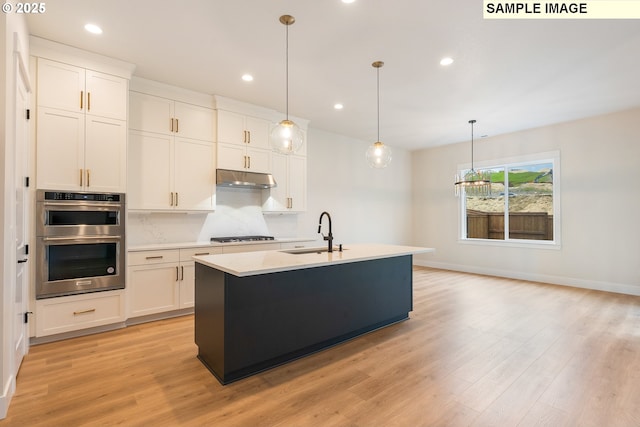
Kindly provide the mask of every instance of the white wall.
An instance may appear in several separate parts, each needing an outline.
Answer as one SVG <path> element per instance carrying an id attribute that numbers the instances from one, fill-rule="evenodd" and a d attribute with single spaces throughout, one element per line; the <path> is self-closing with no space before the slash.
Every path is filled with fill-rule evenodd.
<path id="1" fill-rule="evenodd" d="M 2 137 L 0 144 L 0 162 L 2 169 L 0 176 L 0 238 L 2 242 L 0 249 L 0 270 L 2 278 L 0 297 L 0 341 L 2 345 L 0 356 L 0 419 L 5 417 L 9 402 L 15 390 L 15 375 L 13 368 L 12 334 L 14 317 L 14 300 L 15 266 L 16 260 L 15 245 L 15 188 L 14 149 L 12 143 L 15 139 L 15 82 L 16 78 L 14 52 L 14 33 L 17 33 L 21 44 L 19 50 L 22 54 L 24 63 L 29 64 L 28 33 L 23 15 L 3 13 L 0 17 L 0 42 L 4 52 L 0 56 L 0 66 L 3 70 L 0 85 L 0 101 L 4 107 L 0 118 L 0 133 Z"/>
<path id="2" fill-rule="evenodd" d="M 318 238 L 317 227 L 320 214 L 326 210 L 331 214 L 335 244 L 369 242 L 408 244 L 411 240 L 411 160 L 408 151 L 394 149 L 393 161 L 387 169 L 372 169 L 366 163 L 364 155 L 368 143 L 310 128 L 308 134 L 308 211 L 301 214 L 261 214 L 262 195 L 260 190 L 218 188 L 216 212 L 211 214 L 178 214 L 172 213 L 130 214 L 127 226 L 128 245 L 201 241 L 208 241 L 211 236 L 232 235 L 269 234 L 279 237 L 303 237 Z"/>
<path id="3" fill-rule="evenodd" d="M 285 229 L 296 230 L 299 236 L 317 236 L 317 228 L 320 215 L 323 211 L 329 212 L 332 218 L 334 244 L 362 243 L 373 242 L 396 244 L 408 244 L 411 240 L 411 158 L 409 152 L 392 147 L 393 157 L 391 164 L 385 169 L 374 169 L 369 167 L 365 159 L 365 151 L 370 143 L 311 128 L 308 134 L 308 208 L 306 213 L 297 215 L 297 220 L 283 215 L 279 218 L 269 215 L 265 217 L 271 230 L 279 234 L 285 234 Z M 327 220 L 324 219 L 323 234 L 327 232 Z"/>
<path id="4" fill-rule="evenodd" d="M 561 246 L 559 250 L 464 244 L 458 238 L 459 200 L 453 194 L 453 177 L 459 164 L 468 162 L 470 151 L 469 142 L 413 152 L 414 244 L 435 247 L 435 254 L 417 257 L 418 263 L 436 267 L 498 275 L 640 295 L 640 215 L 640 200 L 637 171 L 640 166 L 640 108 L 628 111 L 482 139 L 475 144 L 475 159 L 480 162 L 493 159 L 506 158 L 556 150 L 560 150 L 561 222 Z"/>

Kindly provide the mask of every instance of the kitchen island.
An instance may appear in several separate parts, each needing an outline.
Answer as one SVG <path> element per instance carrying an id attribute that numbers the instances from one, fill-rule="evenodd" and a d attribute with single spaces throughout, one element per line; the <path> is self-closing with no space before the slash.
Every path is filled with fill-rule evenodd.
<path id="1" fill-rule="evenodd" d="M 431 248 L 373 244 L 347 245 L 343 251 L 327 252 L 327 248 L 269 251 L 201 256 L 196 257 L 195 310 L 195 340 L 198 347 L 198 358 L 216 377 L 223 385 L 334 345 L 357 336 L 407 319 L 412 308 L 412 254 L 432 252 Z"/>

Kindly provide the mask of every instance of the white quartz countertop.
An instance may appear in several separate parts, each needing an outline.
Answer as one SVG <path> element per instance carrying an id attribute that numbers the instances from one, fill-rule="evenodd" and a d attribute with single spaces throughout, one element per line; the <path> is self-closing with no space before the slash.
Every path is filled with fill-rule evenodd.
<path id="1" fill-rule="evenodd" d="M 205 241 L 195 242 L 158 243 L 154 243 L 128 246 L 127 251 L 133 251 L 161 250 L 170 249 L 190 248 L 207 247 L 218 247 L 233 246 L 250 245 L 276 243 L 303 242 L 313 241 L 317 239 L 313 238 L 306 238 L 276 238 L 273 240 L 258 241 L 236 242 L 222 243 Z"/>
<path id="2" fill-rule="evenodd" d="M 433 248 L 379 244 L 344 244 L 342 253 L 338 251 L 337 244 L 332 253 L 326 252 L 327 246 L 318 247 L 314 249 L 325 251 L 321 252 L 312 251 L 313 248 L 286 250 L 287 249 L 255 252 L 198 256 L 193 257 L 195 261 L 207 266 L 239 277 L 325 266 L 343 263 L 347 263 L 423 253 L 435 252 Z M 313 252 L 292 254 L 291 251 Z"/>

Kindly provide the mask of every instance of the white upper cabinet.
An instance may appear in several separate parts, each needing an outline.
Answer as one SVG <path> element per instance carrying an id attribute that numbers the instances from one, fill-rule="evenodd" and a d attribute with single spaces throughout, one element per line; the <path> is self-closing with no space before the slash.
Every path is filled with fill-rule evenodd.
<path id="1" fill-rule="evenodd" d="M 307 197 L 306 191 L 307 185 L 307 159 L 303 156 L 288 155 L 272 152 L 271 155 L 271 172 L 278 186 L 264 191 L 263 195 L 265 198 L 263 205 L 263 212 L 301 212 L 306 211 Z"/>
<path id="2" fill-rule="evenodd" d="M 174 189 L 176 196 L 174 209 L 196 211 L 211 211 L 215 209 L 215 201 L 214 197 L 215 191 L 215 156 L 213 144 L 194 140 L 176 138 L 174 149 Z"/>
<path id="3" fill-rule="evenodd" d="M 128 82 L 123 78 L 67 64 L 40 58 L 38 62 L 38 91 L 37 95 L 38 105 L 74 112 L 82 112 L 93 115 L 121 120 L 127 120 L 127 98 Z"/>
<path id="4" fill-rule="evenodd" d="M 128 159 L 129 177 L 127 203 L 130 210 L 140 209 L 157 210 L 173 209 L 173 138 L 169 136 L 135 131 L 130 131 L 129 136 Z"/>
<path id="5" fill-rule="evenodd" d="M 129 176 L 129 209 L 136 210 L 163 211 L 213 211 L 215 207 L 215 174 L 216 156 L 214 140 L 215 134 L 215 113 L 213 109 L 136 91 L 130 91 Z"/>
<path id="6" fill-rule="evenodd" d="M 84 160 L 85 158 L 85 188 L 92 191 L 109 192 L 118 189 L 124 193 L 125 187 L 127 170 L 126 147 L 127 131 L 125 122 L 108 118 L 87 116 L 85 123 L 85 134 L 86 138 Z"/>
<path id="7" fill-rule="evenodd" d="M 223 110 L 218 110 L 218 138 L 217 167 L 221 169 L 241 170 L 245 171 L 266 173 L 270 172 L 269 127 L 269 121 L 262 119 Z"/>
<path id="8" fill-rule="evenodd" d="M 172 135 L 179 137 L 213 142 L 215 134 L 215 115 L 212 109 L 190 104 L 152 95 L 130 91 L 130 129 Z"/>
<path id="9" fill-rule="evenodd" d="M 223 110 L 218 110 L 218 142 L 247 146 L 260 149 L 269 149 L 269 131 L 270 125 L 269 121 L 262 119 Z"/>
<path id="10" fill-rule="evenodd" d="M 85 75 L 86 87 L 86 114 L 126 121 L 127 117 L 127 101 L 128 83 L 125 79 L 115 76 L 90 70 L 87 70 Z"/>
<path id="11" fill-rule="evenodd" d="M 145 131 L 169 135 L 173 135 L 171 124 L 173 113 L 173 100 L 145 94 L 133 91 L 130 91 L 129 100 L 129 109 L 130 113 L 129 122 L 129 128 L 135 130 Z"/>
<path id="12" fill-rule="evenodd" d="M 37 102 L 39 106 L 44 106 L 68 111 L 77 112 L 84 111 L 85 93 L 85 69 L 71 65 L 39 58 L 37 80 L 38 84 L 37 91 Z"/>
<path id="13" fill-rule="evenodd" d="M 36 131 L 37 187 L 56 190 L 126 192 L 126 128 L 128 79 L 42 58 L 37 59 L 37 91 L 38 119 Z"/>
<path id="14" fill-rule="evenodd" d="M 83 113 L 60 110 L 52 108 L 38 107 L 37 128 L 37 154 L 36 158 L 37 168 L 37 187 L 46 189 L 75 191 L 82 190 L 84 175 L 84 150 L 85 128 L 85 117 Z"/>

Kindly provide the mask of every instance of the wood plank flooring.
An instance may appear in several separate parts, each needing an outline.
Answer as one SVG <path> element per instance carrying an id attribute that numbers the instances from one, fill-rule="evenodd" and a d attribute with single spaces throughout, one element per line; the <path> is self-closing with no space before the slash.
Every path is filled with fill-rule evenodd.
<path id="1" fill-rule="evenodd" d="M 7 419 L 0 421 L 1 426 L 297 426 L 413 426 L 640 426 L 640 297 L 415 267 L 414 272 L 414 308 L 411 319 L 316 354 L 226 386 L 221 386 L 196 358 L 197 349 L 193 341 L 193 316 L 187 316 L 129 327 L 122 330 L 34 346 L 24 360 Z"/>

